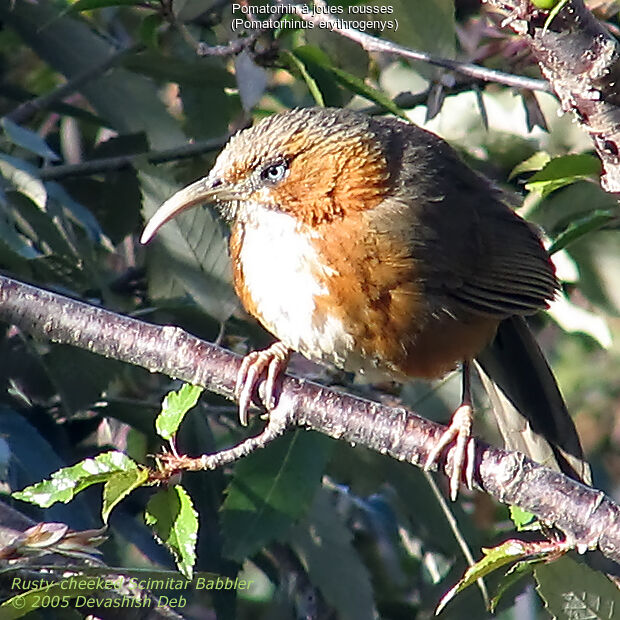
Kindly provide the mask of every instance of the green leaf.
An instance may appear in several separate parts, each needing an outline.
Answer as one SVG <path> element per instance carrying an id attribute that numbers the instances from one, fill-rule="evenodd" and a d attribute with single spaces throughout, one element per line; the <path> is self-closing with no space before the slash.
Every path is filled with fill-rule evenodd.
<path id="1" fill-rule="evenodd" d="M 12 143 L 25 149 L 45 159 L 56 161 L 60 159 L 58 155 L 54 152 L 40 136 L 35 132 L 20 126 L 15 123 L 8 118 L 5 117 L 0 119 L 0 123 L 7 137 Z"/>
<path id="2" fill-rule="evenodd" d="M 57 502 L 67 503 L 79 492 L 92 485 L 109 480 L 118 472 L 128 471 L 137 469 L 137 464 L 123 453 L 115 451 L 111 451 L 101 454 L 96 457 L 84 460 L 71 467 L 60 469 L 52 474 L 51 478 L 27 487 L 21 491 L 14 492 L 12 496 L 17 499 L 35 504 L 41 507 L 46 508 Z"/>
<path id="3" fill-rule="evenodd" d="M 225 541 L 225 554 L 232 559 L 241 560 L 252 555 L 270 541 L 279 539 L 294 521 L 306 512 L 320 483 L 331 449 L 332 441 L 320 434 L 299 430 L 274 442 L 264 449 L 253 453 L 235 464 L 234 476 L 227 490 L 227 496 L 222 507 L 222 524 Z"/>
<path id="4" fill-rule="evenodd" d="M 508 180 L 511 180 L 521 174 L 540 170 L 551 160 L 551 156 L 547 153 L 543 151 L 539 151 L 534 154 L 517 165 L 513 168 L 509 175 Z"/>
<path id="5" fill-rule="evenodd" d="M 332 67 L 332 61 L 322 50 L 317 47 L 309 45 L 304 45 L 295 48 L 292 53 L 299 62 L 303 64 L 305 71 L 311 78 L 312 82 L 316 84 L 317 90 L 316 97 L 320 92 L 321 105 L 332 106 L 340 106 L 344 105 L 345 101 L 343 97 L 343 92 L 337 81 L 333 72 L 326 67 Z"/>
<path id="6" fill-rule="evenodd" d="M 149 474 L 148 469 L 144 468 L 136 468 L 131 470 L 115 473 L 104 484 L 103 496 L 102 517 L 103 521 L 107 524 L 109 515 L 115 506 L 123 499 L 129 495 L 132 491 L 141 486 L 147 481 Z"/>
<path id="7" fill-rule="evenodd" d="M 461 580 L 443 596 L 436 610 L 435 615 L 438 615 L 445 607 L 457 594 L 473 584 L 479 579 L 484 577 L 501 567 L 516 560 L 523 558 L 530 554 L 530 549 L 527 543 L 517 540 L 509 540 L 504 543 L 491 549 L 482 549 L 485 556 L 469 568 Z"/>
<path id="8" fill-rule="evenodd" d="M 535 515 L 531 513 L 524 510 L 517 506 L 510 506 L 509 509 L 511 518 L 515 525 L 517 529 L 517 531 L 530 530 L 532 524 L 536 519 Z"/>
<path id="9" fill-rule="evenodd" d="M 518 562 L 508 570 L 499 583 L 495 592 L 489 603 L 489 611 L 494 612 L 504 593 L 508 591 L 512 587 L 519 581 L 533 572 L 536 566 L 540 564 L 541 560 L 528 561 Z"/>
<path id="10" fill-rule="evenodd" d="M 545 196 L 560 188 L 581 180 L 599 176 L 601 172 L 601 164 L 598 158 L 588 154 L 574 154 L 555 158 L 551 160 L 538 172 L 531 177 L 525 187 L 529 191 L 533 191 Z"/>
<path id="11" fill-rule="evenodd" d="M 203 391 L 203 387 L 185 384 L 177 392 L 170 391 L 163 400 L 161 412 L 156 419 L 155 424 L 157 433 L 165 440 L 170 440 L 175 434 L 183 418 L 188 411 L 195 406 L 200 396 Z"/>
<path id="12" fill-rule="evenodd" d="M 318 106 L 325 107 L 325 102 L 322 93 L 316 81 L 308 71 L 303 61 L 294 53 L 287 50 L 281 50 L 280 55 L 280 59 L 284 64 L 297 70 L 305 82 L 315 102 Z"/>
<path id="13" fill-rule="evenodd" d="M 141 42 L 151 50 L 159 50 L 159 28 L 163 22 L 163 17 L 155 12 L 154 14 L 148 15 L 142 20 L 138 33 L 138 37 Z"/>
<path id="14" fill-rule="evenodd" d="M 198 525 L 198 517 L 190 497 L 182 486 L 176 485 L 156 493 L 148 502 L 145 513 L 145 520 L 148 525 L 152 526 L 156 539 L 173 553 L 178 567 L 182 574 L 188 579 L 192 579 L 193 569 L 196 558 L 196 549 Z"/>
<path id="15" fill-rule="evenodd" d="M 409 120 L 404 110 L 398 106 L 388 97 L 378 90 L 368 85 L 361 79 L 339 68 L 333 66 L 329 68 L 339 82 L 353 92 L 366 98 L 373 102 L 385 110 L 408 121 Z"/>
<path id="16" fill-rule="evenodd" d="M 620 591 L 604 574 L 593 570 L 586 565 L 566 556 L 555 562 L 537 565 L 534 574 L 537 584 L 536 590 L 545 603 L 546 608 L 552 618 L 562 619 L 567 618 L 586 618 L 594 620 L 610 620 L 617 616 L 617 611 L 620 607 Z"/>
<path id="17" fill-rule="evenodd" d="M 550 255 L 564 248 L 572 242 L 591 232 L 598 230 L 613 220 L 617 220 L 619 215 L 617 211 L 605 210 L 597 210 L 581 218 L 572 221 L 566 229 L 560 234 L 556 238 L 548 250 Z"/>
<path id="18" fill-rule="evenodd" d="M 312 583 L 318 587 L 325 599 L 335 609 L 337 618 L 355 620 L 371 620 L 378 617 L 373 596 L 373 589 L 368 571 L 360 556 L 353 545 L 352 534 L 335 507 L 328 491 L 322 489 L 316 494 L 311 510 L 305 519 L 288 532 L 287 541 L 298 555 L 307 571 Z"/>

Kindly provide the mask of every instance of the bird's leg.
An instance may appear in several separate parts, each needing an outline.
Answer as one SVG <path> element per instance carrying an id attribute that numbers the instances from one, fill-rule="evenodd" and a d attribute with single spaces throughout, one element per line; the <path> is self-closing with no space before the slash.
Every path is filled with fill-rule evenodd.
<path id="1" fill-rule="evenodd" d="M 239 419 L 241 424 L 246 426 L 248 422 L 248 410 L 254 393 L 261 377 L 266 371 L 266 377 L 264 397 L 264 401 L 268 409 L 273 407 L 275 398 L 274 393 L 275 382 L 278 377 L 285 369 L 289 361 L 290 351 L 282 342 L 276 342 L 266 349 L 252 352 L 245 356 L 238 373 L 235 389 L 235 395 L 239 403 Z"/>
<path id="2" fill-rule="evenodd" d="M 452 470 L 450 478 L 450 497 L 455 502 L 458 492 L 459 483 L 465 467 L 465 478 L 469 489 L 473 486 L 474 450 L 474 440 L 471 436 L 473 413 L 471 393 L 471 375 L 470 362 L 466 360 L 462 364 L 462 393 L 461 404 L 454 413 L 450 424 L 428 456 L 425 465 L 425 470 L 429 469 L 438 459 L 442 452 L 451 442 L 455 441 L 455 445 Z"/>

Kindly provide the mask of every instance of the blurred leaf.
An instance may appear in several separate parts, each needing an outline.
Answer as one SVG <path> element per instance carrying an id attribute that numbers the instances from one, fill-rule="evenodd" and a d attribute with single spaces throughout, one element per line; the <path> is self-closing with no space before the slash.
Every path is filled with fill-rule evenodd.
<path id="1" fill-rule="evenodd" d="M 316 89 L 310 85 L 315 84 L 320 92 L 320 100 L 315 99 L 319 105 L 341 107 L 345 102 L 342 91 L 334 74 L 331 70 L 332 63 L 328 56 L 320 49 L 310 45 L 298 46 L 291 52 L 295 57 L 304 67 L 302 74 L 313 95 L 316 96 Z M 309 82 L 304 75 L 310 75 L 311 80 Z M 322 105 L 318 102 L 322 100 Z"/>
<path id="2" fill-rule="evenodd" d="M 508 176 L 508 180 L 511 180 L 521 174 L 540 170 L 551 160 L 551 156 L 547 153 L 543 151 L 538 151 L 514 167 Z"/>
<path id="3" fill-rule="evenodd" d="M 289 526 L 308 509 L 320 482 L 332 445 L 331 440 L 319 434 L 302 430 L 298 430 L 275 441 L 265 448 L 235 463 L 234 476 L 227 489 L 227 497 L 223 504 L 221 516 L 225 542 L 225 552 L 228 557 L 239 561 L 254 554 L 268 542 L 280 539 L 286 532 Z"/>
<path id="4" fill-rule="evenodd" d="M 265 92 L 268 82 L 268 74 L 265 69 L 257 65 L 246 49 L 244 49 L 234 58 L 236 80 L 243 109 L 247 112 L 251 111 L 261 98 Z"/>
<path id="5" fill-rule="evenodd" d="M 137 73 L 141 73 L 161 81 L 168 81 L 200 87 L 215 86 L 222 88 L 235 86 L 235 81 L 233 77 L 225 68 L 221 60 L 214 58 L 201 58 L 183 59 L 167 56 L 157 51 L 150 50 L 129 56 L 123 61 L 123 66 Z"/>
<path id="6" fill-rule="evenodd" d="M 545 196 L 562 187 L 587 178 L 600 176 L 601 170 L 601 163 L 597 157 L 586 154 L 571 154 L 552 159 L 538 172 L 531 177 L 525 186 L 528 191 L 534 191 Z"/>
<path id="7" fill-rule="evenodd" d="M 3 2 L 0 6 L 0 18 L 6 26 L 15 30 L 26 44 L 30 46 L 43 60 L 69 79 L 96 66 L 117 51 L 113 44 L 97 34 L 87 23 L 69 16 L 60 16 L 57 8 L 51 3 Z M 133 133 L 143 131 L 147 134 L 151 147 L 159 149 L 177 146 L 185 141 L 185 137 L 181 131 L 177 122 L 168 112 L 159 97 L 157 88 L 148 79 L 120 68 L 115 67 L 83 84 L 80 89 L 96 111 L 112 127 L 121 133 Z"/>
<path id="8" fill-rule="evenodd" d="M 579 563 L 569 557 L 564 557 L 559 561 L 551 563 L 539 564 L 535 569 L 534 573 L 537 584 L 536 590 L 544 601 L 546 610 L 554 618 L 587 618 L 605 620 L 610 620 L 616 616 L 617 610 L 620 606 L 620 591 L 605 575 L 590 568 L 583 563 Z"/>
<path id="9" fill-rule="evenodd" d="M 137 469 L 137 464 L 121 452 L 110 451 L 89 459 L 84 460 L 71 467 L 60 469 L 52 474 L 51 479 L 43 481 L 12 493 L 12 497 L 46 508 L 57 502 L 67 503 L 72 500 L 74 496 L 89 486 L 111 479 L 115 473 Z"/>
<path id="10" fill-rule="evenodd" d="M 103 503 L 101 515 L 105 524 L 107 524 L 110 513 L 116 505 L 126 497 L 134 490 L 140 487 L 148 480 L 149 474 L 148 469 L 144 468 L 137 468 L 127 471 L 119 472 L 114 474 L 105 482 L 103 492 Z"/>
<path id="11" fill-rule="evenodd" d="M 0 155 L 0 172 L 5 179 L 19 192 L 26 196 L 41 209 L 44 210 L 47 202 L 47 194 L 44 183 L 39 178 L 34 167 L 19 159 L 6 155 Z"/>
<path id="12" fill-rule="evenodd" d="M 372 584 L 367 570 L 353 545 L 353 537 L 351 531 L 345 526 L 330 499 L 330 494 L 323 488 L 316 493 L 310 512 L 302 521 L 288 532 L 287 541 L 299 556 L 313 584 L 318 587 L 328 604 L 334 607 L 338 618 L 354 620 L 372 619 L 377 617 Z"/>
<path id="13" fill-rule="evenodd" d="M 16 145 L 21 147 L 45 159 L 56 161 L 60 159 L 59 157 L 37 133 L 18 125 L 5 116 L 0 120 L 0 124 L 3 128 L 8 139 Z"/>
<path id="14" fill-rule="evenodd" d="M 145 45 L 148 49 L 157 51 L 159 48 L 159 28 L 164 22 L 162 16 L 156 13 L 146 16 L 141 22 L 138 34 L 139 41 Z"/>
<path id="15" fill-rule="evenodd" d="M 386 111 L 396 115 L 409 122 L 409 120 L 405 112 L 390 99 L 380 91 L 368 85 L 362 80 L 353 75 L 335 67 L 329 68 L 341 84 L 353 92 L 364 97 L 373 102 Z"/>
<path id="16" fill-rule="evenodd" d="M 172 391 L 167 394 L 163 400 L 161 412 L 156 419 L 155 424 L 157 432 L 163 439 L 169 440 L 175 435 L 182 420 L 186 413 L 195 406 L 204 388 L 188 384 L 184 384 L 178 391 Z"/>
<path id="17" fill-rule="evenodd" d="M 548 249 L 549 254 L 553 254 L 562 249 L 572 242 L 589 233 L 598 230 L 610 222 L 619 218 L 620 212 L 608 210 L 597 210 L 580 219 L 573 220 L 565 230 L 557 236 L 551 245 Z"/>
<path id="18" fill-rule="evenodd" d="M 451 58 L 456 54 L 456 36 L 454 6 L 454 0 L 416 0 L 414 5 L 408 0 L 393 0 L 388 6 L 393 7 L 393 13 L 378 17 L 384 20 L 398 20 L 398 29 L 384 29 L 381 36 L 413 49 Z M 421 62 L 414 62 L 415 67 L 424 77 L 431 78 L 445 71 Z M 375 6 L 385 6 L 385 2 L 381 0 L 374 0 L 368 4 Z M 378 15 L 371 18 L 377 19 Z"/>
<path id="19" fill-rule="evenodd" d="M 169 296 L 169 287 L 172 280 L 178 281 L 187 292 L 207 313 L 221 321 L 225 321 L 237 306 L 238 302 L 231 285 L 231 274 L 227 248 L 222 227 L 207 209 L 196 207 L 179 215 L 162 227 L 153 243 L 165 245 L 166 253 L 163 261 L 157 261 L 157 268 L 164 284 L 168 288 L 164 291 L 154 290 L 152 280 L 150 292 L 154 297 Z M 139 176 L 143 197 L 143 211 L 145 220 L 149 219 L 164 201 L 178 190 L 178 185 L 166 178 L 162 170 L 150 169 L 141 170 Z"/>
<path id="20" fill-rule="evenodd" d="M 90 10 L 94 10 L 106 7 L 121 6 L 143 6 L 146 0 L 77 0 L 71 4 L 66 11 L 71 13 Z"/>
<path id="21" fill-rule="evenodd" d="M 197 541 L 198 521 L 198 516 L 193 507 L 191 499 L 183 487 L 178 484 L 156 493 L 148 502 L 145 513 L 145 520 L 148 525 L 153 527 L 155 537 L 174 554 L 179 571 L 188 579 L 192 579 L 193 568 L 196 559 L 195 550 Z"/>
<path id="22" fill-rule="evenodd" d="M 315 102 L 319 106 L 324 107 L 325 103 L 321 92 L 317 83 L 307 70 L 303 61 L 293 53 L 287 50 L 281 50 L 280 54 L 280 58 L 282 62 L 289 67 L 297 70 L 306 84 Z"/>
<path id="23" fill-rule="evenodd" d="M 613 343 L 612 335 L 606 318 L 579 306 L 571 302 L 567 296 L 559 293 L 549 307 L 548 314 L 559 324 L 561 328 L 570 333 L 580 332 L 588 335 L 598 342 L 601 347 L 605 349 L 609 349 Z"/>
<path id="24" fill-rule="evenodd" d="M 62 399 L 62 403 L 67 413 L 71 414 L 84 409 L 100 400 L 102 394 L 114 379 L 121 375 L 125 367 L 123 363 L 116 360 L 106 358 L 91 352 L 66 345 L 53 344 L 42 358 L 49 376 Z"/>

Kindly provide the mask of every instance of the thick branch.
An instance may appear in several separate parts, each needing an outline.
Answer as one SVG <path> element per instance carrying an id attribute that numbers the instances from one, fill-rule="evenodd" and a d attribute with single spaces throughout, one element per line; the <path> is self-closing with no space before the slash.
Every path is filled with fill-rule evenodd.
<path id="1" fill-rule="evenodd" d="M 0 320 L 13 324 L 34 336 L 87 349 L 96 353 L 134 364 L 200 385 L 231 399 L 240 358 L 216 346 L 198 339 L 176 327 L 153 325 L 92 306 L 0 276 Z M 511 453 L 476 442 L 476 483 L 479 488 L 504 503 L 518 505 L 564 532 L 568 540 L 582 546 L 597 547 L 612 560 L 620 563 L 620 508 L 601 492 L 587 487 L 531 461 L 519 453 Z M 337 392 L 312 383 L 286 376 L 283 381 L 276 416 L 280 422 L 304 425 L 333 437 L 360 444 L 398 459 L 420 466 L 445 428 L 404 409 L 395 409 Z"/>
<path id="2" fill-rule="evenodd" d="M 509 13 L 506 23 L 528 43 L 543 72 L 561 101 L 564 110 L 574 112 L 582 125 L 592 136 L 595 147 L 603 165 L 602 185 L 608 192 L 620 192 L 620 98 L 618 94 L 618 82 L 620 78 L 620 49 L 617 41 L 585 7 L 582 0 L 568 0 L 550 24 L 546 24 L 548 12 L 536 9 L 531 3 L 520 0 L 485 0 L 490 4 Z"/>

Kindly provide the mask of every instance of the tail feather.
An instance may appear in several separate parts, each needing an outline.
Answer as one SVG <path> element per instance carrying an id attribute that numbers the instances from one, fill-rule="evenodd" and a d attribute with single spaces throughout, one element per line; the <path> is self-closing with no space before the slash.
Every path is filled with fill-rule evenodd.
<path id="1" fill-rule="evenodd" d="M 496 338 L 476 359 L 476 366 L 493 408 L 499 428 L 508 449 L 521 451 L 534 460 L 564 473 L 586 484 L 591 485 L 591 470 L 585 459 L 577 433 L 551 370 L 524 319 L 516 316 L 503 320 L 498 329 Z"/>

